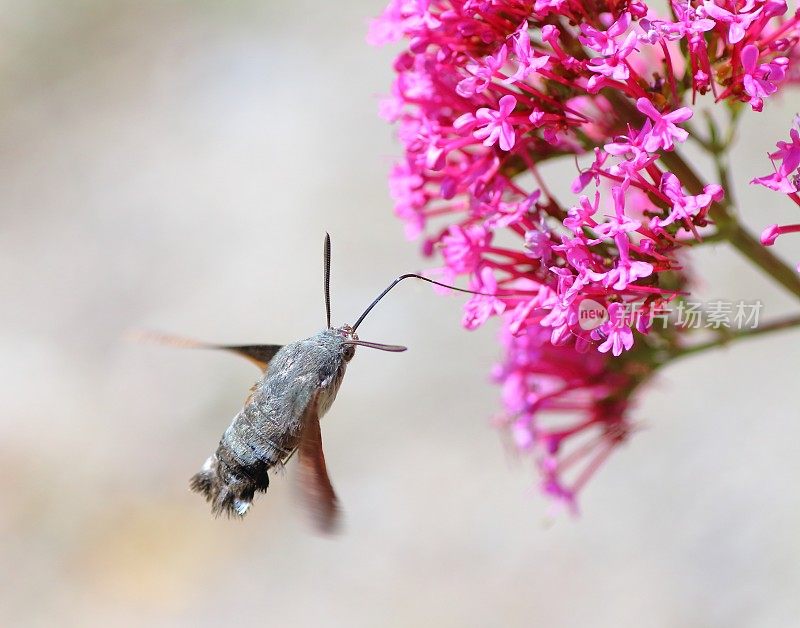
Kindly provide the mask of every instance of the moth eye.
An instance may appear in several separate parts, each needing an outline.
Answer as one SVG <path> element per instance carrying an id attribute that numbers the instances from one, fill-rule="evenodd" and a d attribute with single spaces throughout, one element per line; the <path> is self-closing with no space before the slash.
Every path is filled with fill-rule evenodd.
<path id="1" fill-rule="evenodd" d="M 351 345 L 346 345 L 344 348 L 343 354 L 344 358 L 346 361 L 350 361 L 353 357 L 355 352 L 355 347 Z"/>

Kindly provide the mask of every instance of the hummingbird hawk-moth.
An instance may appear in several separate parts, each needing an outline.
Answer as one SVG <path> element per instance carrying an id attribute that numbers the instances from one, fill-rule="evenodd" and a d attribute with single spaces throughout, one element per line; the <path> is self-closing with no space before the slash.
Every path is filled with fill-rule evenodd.
<path id="1" fill-rule="evenodd" d="M 404 352 L 407 347 L 362 341 L 356 333 L 357 328 L 379 301 L 397 284 L 407 278 L 417 278 L 443 287 L 474 294 L 480 293 L 447 285 L 417 274 L 405 274 L 394 280 L 365 310 L 353 325 L 331 326 L 330 290 L 330 236 L 326 234 L 324 245 L 324 292 L 327 327 L 308 338 L 284 345 L 213 345 L 172 337 L 150 335 L 151 339 L 178 346 L 224 350 L 241 355 L 256 364 L 264 375 L 253 387 L 242 408 L 225 431 L 216 450 L 190 480 L 190 489 L 206 498 L 214 515 L 244 516 L 251 506 L 255 493 L 268 490 L 270 470 L 282 467 L 297 452 L 301 488 L 308 506 L 321 531 L 332 531 L 336 527 L 339 510 L 337 498 L 328 474 L 322 444 L 320 420 L 330 408 L 340 387 L 348 364 L 354 356 L 356 345 L 391 352 Z"/>

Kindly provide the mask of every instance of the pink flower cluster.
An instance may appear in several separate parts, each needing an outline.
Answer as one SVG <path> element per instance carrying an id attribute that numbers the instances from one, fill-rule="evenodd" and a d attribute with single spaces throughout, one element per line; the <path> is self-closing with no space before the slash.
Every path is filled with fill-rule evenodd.
<path id="1" fill-rule="evenodd" d="M 780 161 L 780 165 L 776 166 L 773 174 L 754 179 L 753 183 L 762 185 L 772 190 L 786 194 L 794 203 L 800 206 L 800 147 L 800 116 L 796 116 L 794 127 L 790 131 L 790 142 L 781 141 L 777 143 L 777 151 L 769 154 L 770 159 Z M 800 231 L 800 224 L 794 224 L 781 226 L 774 224 L 765 229 L 762 234 L 761 241 L 765 246 L 772 246 L 779 235 Z M 797 267 L 800 273 L 800 263 Z"/>
<path id="2" fill-rule="evenodd" d="M 464 325 L 472 330 L 494 315 L 502 316 L 506 359 L 494 374 L 503 387 L 507 418 L 519 448 L 533 450 L 543 473 L 545 490 L 571 504 L 589 474 L 630 431 L 626 413 L 632 391 L 652 372 L 663 336 L 677 330 L 656 330 L 645 316 L 633 323 L 620 313 L 633 308 L 651 312 L 683 294 L 689 280 L 678 253 L 714 229 L 711 213 L 725 195 L 721 185 L 693 186 L 670 169 L 670 154 L 688 139 L 693 108 L 699 99 L 759 111 L 782 85 L 798 80 L 798 16 L 788 16 L 784 0 L 673 0 L 668 15 L 660 15 L 643 0 L 602 0 L 592 5 L 572 0 L 393 0 L 369 30 L 373 44 L 408 42 L 393 64 L 397 78 L 380 108 L 383 116 L 396 124 L 405 153 L 390 174 L 390 191 L 409 238 L 423 237 L 425 254 L 439 253 L 444 263 L 439 272 L 447 281 L 466 274 L 473 289 L 490 296 L 475 296 L 465 306 Z M 577 166 L 571 201 L 562 206 L 539 172 L 542 162 L 562 158 Z M 784 160 L 775 175 L 760 182 L 788 193 L 795 193 L 800 144 L 795 130 L 791 146 L 781 144 L 772 158 Z M 586 330 L 581 322 L 581 303 L 589 299 L 609 313 L 604 323 Z M 546 422 L 555 411 L 563 421 L 555 427 Z"/>

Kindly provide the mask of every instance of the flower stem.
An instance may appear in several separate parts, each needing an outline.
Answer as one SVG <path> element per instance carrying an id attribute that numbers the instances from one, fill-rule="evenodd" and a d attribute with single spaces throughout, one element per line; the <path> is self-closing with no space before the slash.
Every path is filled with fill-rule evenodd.
<path id="1" fill-rule="evenodd" d="M 800 315 L 793 316 L 777 320 L 755 328 L 743 330 L 736 332 L 725 333 L 710 341 L 676 349 L 671 352 L 669 357 L 666 362 L 671 362 L 676 359 L 711 349 L 726 345 L 731 342 L 742 339 L 750 338 L 791 328 L 800 327 Z"/>

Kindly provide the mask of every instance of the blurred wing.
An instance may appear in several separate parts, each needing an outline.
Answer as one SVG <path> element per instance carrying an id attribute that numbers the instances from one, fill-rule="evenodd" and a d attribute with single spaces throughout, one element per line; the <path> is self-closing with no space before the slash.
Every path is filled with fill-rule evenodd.
<path id="1" fill-rule="evenodd" d="M 212 346 L 207 348 L 220 349 L 239 354 L 257 365 L 262 371 L 266 371 L 269 363 L 275 355 L 282 347 L 282 345 L 222 345 L 220 346 Z"/>
<path id="2" fill-rule="evenodd" d="M 327 472 L 323 449 L 319 418 L 317 410 L 317 401 L 316 396 L 308 405 L 303 418 L 303 424 L 298 447 L 298 458 L 300 487 L 306 506 L 311 514 L 318 529 L 325 533 L 331 533 L 337 530 L 339 512 L 338 501 Z"/>
<path id="3" fill-rule="evenodd" d="M 220 345 L 201 342 L 181 337 L 153 332 L 136 332 L 130 335 L 137 340 L 182 348 L 190 348 L 228 351 L 243 356 L 258 366 L 262 371 L 266 371 L 269 363 L 282 346 L 278 345 Z"/>

